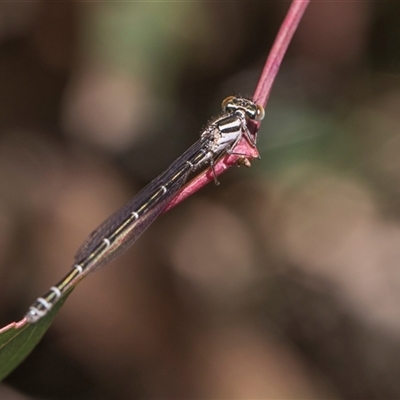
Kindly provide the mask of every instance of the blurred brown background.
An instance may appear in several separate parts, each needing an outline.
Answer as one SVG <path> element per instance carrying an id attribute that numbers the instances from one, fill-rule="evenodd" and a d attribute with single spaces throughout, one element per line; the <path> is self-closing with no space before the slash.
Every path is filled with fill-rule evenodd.
<path id="1" fill-rule="evenodd" d="M 220 187 L 210 185 L 156 222 L 133 248 L 109 266 L 85 279 L 69 298 L 47 335 L 27 360 L 0 387 L 0 399 L 327 399 L 400 399 L 400 105 L 400 2 L 331 2 L 311 3 L 277 77 L 259 137 L 262 158 L 249 169 L 232 169 L 221 177 Z M 93 229 L 161 171 L 195 140 L 208 118 L 218 113 L 221 99 L 236 93 L 252 94 L 271 45 L 289 4 L 285 2 L 90 2 L 44 2 L 0 3 L 0 318 L 2 325 L 21 318 L 31 303 L 69 270 L 76 249 Z"/>

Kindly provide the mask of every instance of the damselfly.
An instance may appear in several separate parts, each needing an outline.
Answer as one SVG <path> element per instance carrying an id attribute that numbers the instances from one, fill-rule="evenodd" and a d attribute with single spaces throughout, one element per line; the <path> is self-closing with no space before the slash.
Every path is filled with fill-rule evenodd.
<path id="1" fill-rule="evenodd" d="M 264 118 L 264 109 L 250 100 L 238 97 L 230 96 L 222 102 L 223 113 L 209 122 L 202 132 L 199 140 L 195 143 L 177 159 L 161 174 L 152 181 L 144 188 L 129 202 L 104 221 L 86 240 L 75 255 L 75 263 L 69 273 L 57 284 L 51 287 L 48 292 L 34 302 L 25 316 L 26 320 L 31 323 L 35 322 L 46 315 L 66 291 L 71 288 L 76 279 L 96 270 L 119 255 L 135 242 L 138 238 L 165 209 L 168 203 L 187 181 L 190 174 L 197 171 L 206 166 L 210 166 L 214 172 L 214 165 L 219 158 L 226 153 L 231 154 L 234 148 L 240 140 L 244 136 L 252 146 L 256 145 L 248 127 L 249 120 L 260 121 Z"/>

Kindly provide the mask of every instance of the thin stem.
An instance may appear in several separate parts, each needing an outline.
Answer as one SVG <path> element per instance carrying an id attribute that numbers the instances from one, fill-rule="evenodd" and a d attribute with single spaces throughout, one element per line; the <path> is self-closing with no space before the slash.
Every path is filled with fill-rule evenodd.
<path id="1" fill-rule="evenodd" d="M 253 97 L 253 100 L 265 108 L 275 79 L 280 67 L 281 63 L 294 34 L 309 2 L 309 0 L 293 0 L 286 16 L 277 35 L 276 39 L 270 52 L 261 75 Z"/>

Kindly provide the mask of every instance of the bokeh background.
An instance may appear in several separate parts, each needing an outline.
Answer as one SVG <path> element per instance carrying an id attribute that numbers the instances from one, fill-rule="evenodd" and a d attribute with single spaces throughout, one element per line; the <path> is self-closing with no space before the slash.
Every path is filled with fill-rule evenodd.
<path id="1" fill-rule="evenodd" d="M 0 399 L 12 399 L 396 399 L 400 393 L 400 2 L 316 2 L 309 6 L 277 78 L 258 139 L 262 160 L 254 162 L 252 169 L 232 169 L 220 178 L 221 186 L 210 185 L 158 220 L 125 255 L 78 285 L 35 352 L 0 386 Z M 0 9 L 0 316 L 1 326 L 21 318 L 31 303 L 69 270 L 75 251 L 90 232 L 194 142 L 208 119 L 219 112 L 221 99 L 233 94 L 252 95 L 270 47 L 290 3 L 286 2 L 1 2 Z"/>

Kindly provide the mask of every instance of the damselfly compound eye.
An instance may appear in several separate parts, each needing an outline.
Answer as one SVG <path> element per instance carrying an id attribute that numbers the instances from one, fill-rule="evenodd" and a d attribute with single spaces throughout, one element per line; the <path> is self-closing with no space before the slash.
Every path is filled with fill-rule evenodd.
<path id="1" fill-rule="evenodd" d="M 249 119 L 257 121 L 261 121 L 264 117 L 265 113 L 263 107 L 260 105 L 255 104 L 253 101 L 245 99 L 241 99 L 243 104 L 240 105 L 240 109 L 244 111 L 246 115 Z"/>
<path id="2" fill-rule="evenodd" d="M 256 107 L 257 108 L 256 115 L 254 118 L 254 120 L 259 121 L 263 120 L 264 116 L 265 118 L 265 113 L 264 108 L 260 105 L 257 104 Z"/>
<path id="3" fill-rule="evenodd" d="M 226 98 L 222 101 L 222 102 L 221 106 L 223 111 L 227 111 L 229 105 L 233 105 L 229 103 L 233 103 L 233 101 L 237 98 L 234 96 L 230 96 Z"/>

